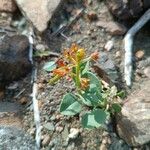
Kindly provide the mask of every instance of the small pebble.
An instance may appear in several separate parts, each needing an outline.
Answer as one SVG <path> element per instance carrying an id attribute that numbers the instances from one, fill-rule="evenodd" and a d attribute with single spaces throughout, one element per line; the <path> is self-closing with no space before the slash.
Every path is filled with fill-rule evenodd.
<path id="1" fill-rule="evenodd" d="M 90 11 L 87 15 L 87 16 L 90 21 L 94 21 L 97 20 L 98 16 L 97 18 L 97 15 L 95 11 Z"/>
<path id="2" fill-rule="evenodd" d="M 144 69 L 144 73 L 146 77 L 150 78 L 150 66 L 149 66 Z"/>
<path id="3" fill-rule="evenodd" d="M 120 58 L 121 56 L 121 52 L 119 51 L 117 51 L 115 55 L 116 58 Z"/>
<path id="4" fill-rule="evenodd" d="M 53 123 L 47 122 L 49 123 L 46 123 L 42 126 L 48 130 L 53 131 L 55 130 L 55 127 Z"/>
<path id="5" fill-rule="evenodd" d="M 61 132 L 62 132 L 64 128 L 61 126 L 57 126 L 56 129 L 56 131 L 60 133 Z"/>
<path id="6" fill-rule="evenodd" d="M 104 49 L 107 51 L 113 50 L 112 49 L 114 46 L 114 42 L 111 40 L 110 40 L 105 44 Z"/>
<path id="7" fill-rule="evenodd" d="M 27 104 L 28 100 L 27 97 L 22 97 L 19 101 L 20 104 L 23 105 Z"/>
<path id="8" fill-rule="evenodd" d="M 51 137 L 48 135 L 44 135 L 42 143 L 43 146 L 45 146 L 49 145 Z"/>
<path id="9" fill-rule="evenodd" d="M 105 144 L 101 144 L 100 147 L 100 149 L 98 150 L 108 150 L 106 145 Z"/>
<path id="10" fill-rule="evenodd" d="M 78 137 L 80 130 L 75 128 L 71 128 L 70 130 L 70 134 L 68 136 L 69 139 L 74 139 Z"/>
<path id="11" fill-rule="evenodd" d="M 35 130 L 37 129 L 33 128 L 32 129 L 31 128 L 29 132 L 30 134 L 30 135 L 34 136 L 35 134 Z"/>
<path id="12" fill-rule="evenodd" d="M 140 50 L 136 52 L 135 55 L 138 60 L 141 60 L 144 56 L 144 51 Z"/>
<path id="13" fill-rule="evenodd" d="M 36 46 L 36 50 L 43 51 L 45 50 L 45 46 L 42 44 L 37 44 Z"/>

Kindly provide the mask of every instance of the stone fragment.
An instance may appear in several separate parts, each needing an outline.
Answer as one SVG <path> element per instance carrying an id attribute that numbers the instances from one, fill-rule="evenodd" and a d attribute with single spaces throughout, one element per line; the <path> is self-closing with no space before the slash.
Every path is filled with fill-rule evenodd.
<path id="1" fill-rule="evenodd" d="M 117 128 L 119 136 L 123 139 L 131 146 L 137 146 L 145 144 L 149 142 L 150 142 L 150 87 L 150 80 L 145 81 L 147 82 L 142 83 L 142 84 L 139 90 L 137 90 L 131 95 L 130 95 L 124 103 L 123 107 L 122 108 L 121 114 L 117 116 Z"/>
<path id="2" fill-rule="evenodd" d="M 115 64 L 114 63 L 110 56 L 109 57 L 108 53 L 102 52 L 99 53 L 100 57 L 96 64 L 93 65 L 93 67 L 95 71 L 99 76 L 101 79 L 110 84 L 115 83 L 117 82 L 118 76 L 118 75 Z"/>
<path id="3" fill-rule="evenodd" d="M 71 127 L 70 132 L 68 136 L 69 139 L 74 139 L 78 137 L 79 133 L 79 129 L 73 128 L 72 129 Z"/>
<path id="4" fill-rule="evenodd" d="M 27 104 L 28 100 L 27 97 L 22 97 L 19 101 L 20 104 L 23 105 Z"/>
<path id="5" fill-rule="evenodd" d="M 90 11 L 87 15 L 87 16 L 90 21 L 94 21 L 97 20 L 98 17 L 95 11 Z"/>
<path id="6" fill-rule="evenodd" d="M 0 44 L 0 87 L 3 87 L 8 84 L 15 80 L 17 80 L 26 75 L 30 70 L 31 72 L 32 66 L 29 60 L 29 42 L 27 37 L 23 35 L 15 35 L 10 37 L 9 36 L 5 36 L 5 37 Z"/>
<path id="7" fill-rule="evenodd" d="M 149 66 L 144 69 L 144 73 L 146 76 L 146 77 L 150 78 L 150 66 Z"/>
<path id="8" fill-rule="evenodd" d="M 102 27 L 103 28 L 112 35 L 124 35 L 126 33 L 127 29 L 126 27 L 116 22 L 112 21 L 98 21 L 96 25 L 98 26 L 96 27 Z"/>
<path id="9" fill-rule="evenodd" d="M 141 60 L 142 59 L 144 55 L 144 51 L 140 50 L 138 50 L 135 54 L 136 58 L 139 60 Z"/>
<path id="10" fill-rule="evenodd" d="M 49 122 L 50 123 L 46 123 L 42 126 L 45 128 L 50 131 L 54 131 L 55 129 L 55 128 L 54 124 Z"/>
<path id="11" fill-rule="evenodd" d="M 15 1 L 13 0 L 0 0 L 0 12 L 12 12 L 16 11 L 17 7 Z"/>
<path id="12" fill-rule="evenodd" d="M 18 6 L 21 10 L 25 16 L 35 27 L 39 32 L 43 32 L 47 27 L 49 21 L 52 17 L 54 13 L 61 3 L 62 0 L 38 0 L 34 1 L 30 0 L 16 0 L 16 1 L 18 5 Z"/>
<path id="13" fill-rule="evenodd" d="M 114 44 L 112 40 L 109 40 L 105 45 L 104 47 L 106 51 L 109 51 L 113 48 Z"/>
<path id="14" fill-rule="evenodd" d="M 48 135 L 44 135 L 44 137 L 42 143 L 43 146 L 47 146 L 50 142 L 51 137 Z"/>

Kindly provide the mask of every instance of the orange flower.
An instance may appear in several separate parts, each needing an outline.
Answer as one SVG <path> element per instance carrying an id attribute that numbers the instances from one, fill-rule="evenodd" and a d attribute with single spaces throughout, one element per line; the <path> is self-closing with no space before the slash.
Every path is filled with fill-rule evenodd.
<path id="1" fill-rule="evenodd" d="M 63 55 L 67 60 L 70 56 L 69 49 L 64 49 Z"/>
<path id="2" fill-rule="evenodd" d="M 56 75 L 63 77 L 64 76 L 68 73 L 69 73 L 70 69 L 66 66 L 67 67 L 63 67 L 56 69 L 53 70 L 53 74 Z"/>
<path id="3" fill-rule="evenodd" d="M 70 51 L 72 53 L 78 52 L 77 51 L 79 48 L 77 44 L 73 43 L 71 46 Z"/>
<path id="4" fill-rule="evenodd" d="M 58 59 L 56 63 L 57 63 L 58 67 L 62 67 L 66 66 L 66 64 L 62 59 Z"/>
<path id="5" fill-rule="evenodd" d="M 86 89 L 89 85 L 89 79 L 85 78 L 81 78 L 81 89 Z"/>
<path id="6" fill-rule="evenodd" d="M 96 50 L 94 53 L 92 53 L 90 57 L 92 58 L 90 59 L 97 60 L 98 60 L 99 56 L 99 54 Z"/>

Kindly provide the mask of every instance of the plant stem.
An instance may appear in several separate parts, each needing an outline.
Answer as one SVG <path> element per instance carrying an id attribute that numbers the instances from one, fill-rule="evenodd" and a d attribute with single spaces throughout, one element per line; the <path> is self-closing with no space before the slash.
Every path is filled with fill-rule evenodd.
<path id="1" fill-rule="evenodd" d="M 80 62 L 77 62 L 76 67 L 76 84 L 78 90 L 80 87 Z"/>

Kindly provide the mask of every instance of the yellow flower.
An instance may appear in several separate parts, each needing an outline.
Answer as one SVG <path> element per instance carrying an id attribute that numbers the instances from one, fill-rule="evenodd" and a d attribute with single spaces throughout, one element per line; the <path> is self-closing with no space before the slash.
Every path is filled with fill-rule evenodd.
<path id="1" fill-rule="evenodd" d="M 77 56 L 77 61 L 79 61 L 85 58 L 85 49 L 78 49 L 76 56 Z"/>
<path id="2" fill-rule="evenodd" d="M 84 89 L 82 90 L 86 89 L 89 85 L 89 79 L 85 78 L 81 78 L 81 89 Z"/>

